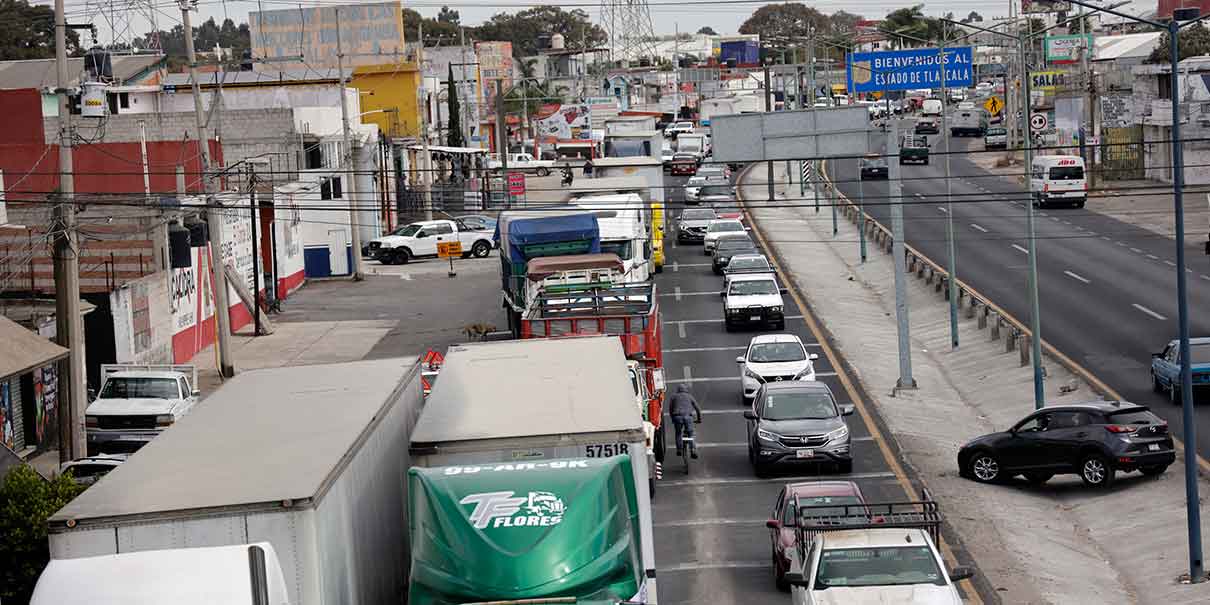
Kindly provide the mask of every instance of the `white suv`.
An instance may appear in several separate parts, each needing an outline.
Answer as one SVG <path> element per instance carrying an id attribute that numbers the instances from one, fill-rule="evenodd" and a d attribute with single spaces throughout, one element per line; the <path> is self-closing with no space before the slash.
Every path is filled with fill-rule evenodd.
<path id="1" fill-rule="evenodd" d="M 706 230 L 703 242 L 704 255 L 711 255 L 719 237 L 726 235 L 743 234 L 747 231 L 742 222 L 736 219 L 718 219 L 710 222 Z"/>
<path id="2" fill-rule="evenodd" d="M 787 381 L 812 381 L 816 379 L 813 361 L 818 359 L 818 354 L 808 352 L 798 336 L 791 334 L 769 334 L 752 337 L 745 355 L 735 358 L 740 370 L 744 403 L 750 402 L 762 384 L 770 382 Z"/>

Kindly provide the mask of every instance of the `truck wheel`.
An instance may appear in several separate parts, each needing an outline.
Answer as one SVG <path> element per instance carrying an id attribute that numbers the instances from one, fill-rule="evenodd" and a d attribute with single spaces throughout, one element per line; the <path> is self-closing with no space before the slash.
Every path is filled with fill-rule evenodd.
<path id="1" fill-rule="evenodd" d="M 545 167 L 540 167 L 536 169 L 537 176 L 542 177 L 548 176 L 550 174 L 550 170 Z"/>
<path id="2" fill-rule="evenodd" d="M 471 252 L 472 255 L 478 258 L 485 258 L 490 254 L 492 247 L 486 240 L 478 240 L 472 245 Z"/>
<path id="3" fill-rule="evenodd" d="M 401 265 L 406 264 L 410 261 L 410 252 L 406 249 L 397 249 L 391 256 L 391 264 L 397 264 Z"/>

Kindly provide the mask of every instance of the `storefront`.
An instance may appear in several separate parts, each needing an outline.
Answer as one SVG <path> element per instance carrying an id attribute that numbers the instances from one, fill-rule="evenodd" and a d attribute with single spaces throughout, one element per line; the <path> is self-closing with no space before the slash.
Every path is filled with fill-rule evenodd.
<path id="1" fill-rule="evenodd" d="M 0 439 L 6 446 L 24 457 L 35 452 L 53 448 L 57 442 L 57 415 L 60 402 L 57 362 L 68 355 L 68 351 L 7 318 L 0 316 Z"/>

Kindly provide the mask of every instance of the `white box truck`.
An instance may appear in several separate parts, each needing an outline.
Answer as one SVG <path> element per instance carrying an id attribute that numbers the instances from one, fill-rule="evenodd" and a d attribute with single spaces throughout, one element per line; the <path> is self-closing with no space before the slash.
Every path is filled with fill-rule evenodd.
<path id="1" fill-rule="evenodd" d="M 522 468 L 539 473 L 550 467 L 550 460 L 606 458 L 629 453 L 637 498 L 645 583 L 640 592 L 644 603 L 657 603 L 650 487 L 653 479 L 642 417 L 637 405 L 621 342 L 614 336 L 527 340 L 456 345 L 449 349 L 439 379 L 413 432 L 409 450 L 412 466 L 427 468 L 460 466 L 472 470 L 478 467 Z"/>
<path id="2" fill-rule="evenodd" d="M 416 357 L 245 371 L 226 383 L 194 410 L 49 519 L 49 546 L 52 559 L 71 559 L 156 550 L 238 545 L 262 542 L 271 544 L 286 578 L 290 604 L 311 605 L 400 603 L 404 597 L 409 557 L 404 486 L 409 465 L 407 441 L 423 404 L 420 366 Z M 139 573 L 113 579 L 125 583 L 142 581 Z"/>

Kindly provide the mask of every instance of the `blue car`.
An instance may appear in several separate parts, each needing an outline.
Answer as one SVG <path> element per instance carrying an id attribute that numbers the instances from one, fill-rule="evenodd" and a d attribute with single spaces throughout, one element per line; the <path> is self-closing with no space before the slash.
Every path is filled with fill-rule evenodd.
<path id="1" fill-rule="evenodd" d="M 1162 352 L 1153 354 L 1151 371 L 1154 391 L 1158 393 L 1167 392 L 1174 405 L 1181 403 L 1179 343 L 1173 339 Z M 1195 401 L 1199 392 L 1210 390 L 1210 337 L 1190 338 L 1190 345 L 1192 368 L 1192 380 Z"/>

